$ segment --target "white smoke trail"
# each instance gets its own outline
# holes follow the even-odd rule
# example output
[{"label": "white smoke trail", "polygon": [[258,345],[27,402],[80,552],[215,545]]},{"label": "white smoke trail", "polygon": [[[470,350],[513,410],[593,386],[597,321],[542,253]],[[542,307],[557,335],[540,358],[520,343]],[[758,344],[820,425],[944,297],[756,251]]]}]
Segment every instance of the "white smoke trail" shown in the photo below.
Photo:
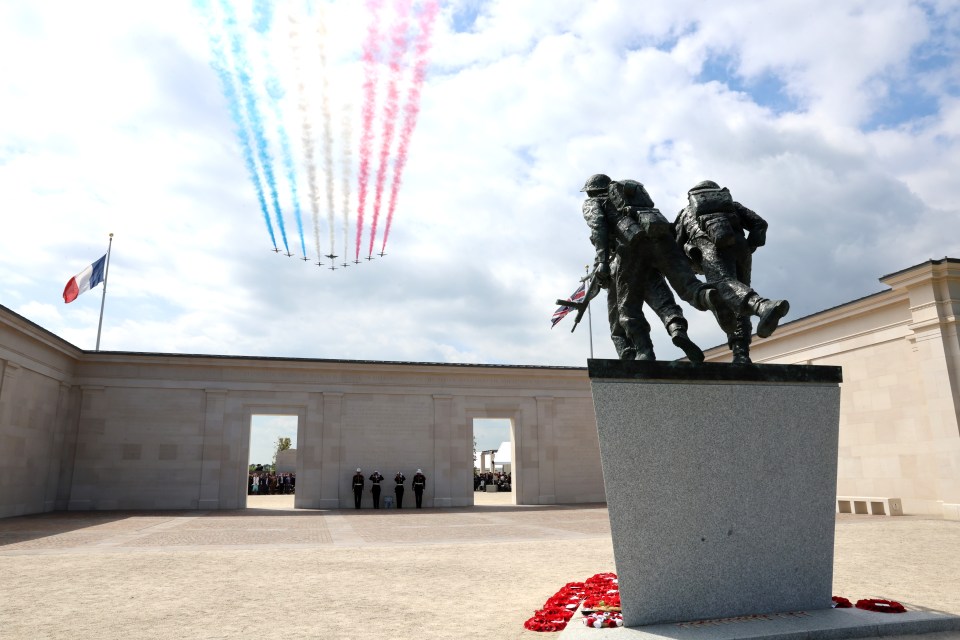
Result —
[{"label": "white smoke trail", "polygon": [[310,117],[311,110],[308,91],[304,82],[300,41],[300,25],[296,15],[292,11],[289,15],[290,29],[290,44],[294,59],[294,65],[298,90],[298,106],[301,117],[301,137],[304,154],[304,164],[307,172],[311,211],[313,222],[315,245],[319,263],[322,254],[320,243],[320,225],[319,221],[320,213],[319,209],[320,201],[317,179],[317,170],[314,157],[315,147],[313,136],[313,129]]},{"label": "white smoke trail", "polygon": [[341,131],[343,152],[342,157],[342,195],[342,207],[345,263],[349,244],[349,219],[350,197],[350,184],[352,175],[352,139],[351,114],[352,108],[350,104],[344,104],[341,123]]},{"label": "white smoke trail", "polygon": [[322,86],[321,110],[323,127],[322,132],[324,148],[324,175],[325,179],[330,248],[330,255],[334,255],[334,186],[333,163],[333,140],[331,122],[329,91],[329,80],[327,71],[325,11],[322,4],[317,6],[317,26],[316,30],[318,45],[318,53]]}]

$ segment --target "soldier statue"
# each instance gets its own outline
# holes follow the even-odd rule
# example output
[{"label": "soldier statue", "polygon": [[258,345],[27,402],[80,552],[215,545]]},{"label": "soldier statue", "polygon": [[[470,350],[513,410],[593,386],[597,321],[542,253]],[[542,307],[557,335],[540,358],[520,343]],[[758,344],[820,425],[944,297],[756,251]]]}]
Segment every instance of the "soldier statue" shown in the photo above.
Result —
[{"label": "soldier statue", "polygon": [[[613,342],[621,359],[656,360],[650,333],[650,326],[643,314],[642,308],[645,301],[660,318],[675,345],[682,349],[691,362],[703,362],[703,352],[687,335],[688,324],[667,283],[667,279],[682,298],[697,309],[723,313],[723,306],[713,287],[698,280],[687,259],[674,240],[672,226],[655,207],[652,200],[642,184],[632,180],[613,181],[603,173],[590,176],[582,190],[588,196],[583,205],[583,215],[591,231],[591,240],[596,250],[593,277],[598,285],[608,290],[608,317]],[[587,294],[587,303],[595,291]]]},{"label": "soldier statue", "polygon": [[757,335],[764,339],[775,331],[781,318],[789,312],[789,303],[785,300],[771,300],[760,296],[750,287],[752,254],[757,248],[765,244],[767,222],[753,211],[733,200],[728,189],[722,188],[715,182],[708,180],[699,183],[688,191],[688,205],[680,211],[674,225],[677,243],[690,258],[696,271],[705,275],[707,282],[715,286],[724,303],[736,316],[731,319],[720,319],[721,328],[726,332],[734,363],[750,364],[749,349],[752,332],[751,315],[758,316]]}]

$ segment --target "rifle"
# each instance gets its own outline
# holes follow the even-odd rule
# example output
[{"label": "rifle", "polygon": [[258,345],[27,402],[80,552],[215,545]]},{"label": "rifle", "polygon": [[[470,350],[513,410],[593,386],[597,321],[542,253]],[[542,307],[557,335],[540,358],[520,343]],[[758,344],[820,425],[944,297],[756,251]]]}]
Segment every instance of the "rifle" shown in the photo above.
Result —
[{"label": "rifle", "polygon": [[583,299],[579,302],[570,300],[557,299],[556,304],[572,308],[577,311],[571,331],[572,334],[577,327],[588,307],[591,300],[597,296],[602,288],[596,274],[597,269],[596,266],[592,272],[580,280],[585,283]]}]

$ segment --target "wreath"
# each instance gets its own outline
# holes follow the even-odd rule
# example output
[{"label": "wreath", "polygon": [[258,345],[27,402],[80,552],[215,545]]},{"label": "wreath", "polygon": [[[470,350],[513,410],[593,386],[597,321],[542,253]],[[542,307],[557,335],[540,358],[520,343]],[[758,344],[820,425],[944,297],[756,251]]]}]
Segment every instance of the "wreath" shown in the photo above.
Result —
[{"label": "wreath", "polygon": [[523,625],[527,630],[541,632],[554,632],[564,630],[575,611],[586,599],[591,599],[599,606],[594,618],[596,628],[622,626],[622,618],[619,613],[609,613],[613,611],[619,612],[620,601],[616,573],[596,574],[584,582],[568,582],[546,601],[542,609],[536,611]]},{"label": "wreath", "polygon": [[619,612],[621,609],[621,602],[619,594],[606,594],[602,595],[589,597],[583,601],[583,608],[589,610],[612,611]]},{"label": "wreath", "polygon": [[850,608],[853,606],[848,598],[840,596],[832,596],[833,604],[833,608]]},{"label": "wreath", "polygon": [[623,625],[622,615],[618,613],[606,614],[594,614],[584,618],[584,625],[591,628],[611,628],[622,627]]},{"label": "wreath", "polygon": [[855,607],[865,610],[887,613],[904,613],[906,610],[901,603],[895,601],[879,599],[862,599],[857,601]]},{"label": "wreath", "polygon": [[524,626],[527,630],[538,632],[553,632],[565,630],[567,622],[563,621],[552,622],[535,616],[525,621]]},{"label": "wreath", "polygon": [[524,623],[525,628],[532,631],[545,632],[562,631],[566,626],[568,621],[573,615],[573,611],[565,608],[550,607],[546,607],[535,612],[533,616]]}]

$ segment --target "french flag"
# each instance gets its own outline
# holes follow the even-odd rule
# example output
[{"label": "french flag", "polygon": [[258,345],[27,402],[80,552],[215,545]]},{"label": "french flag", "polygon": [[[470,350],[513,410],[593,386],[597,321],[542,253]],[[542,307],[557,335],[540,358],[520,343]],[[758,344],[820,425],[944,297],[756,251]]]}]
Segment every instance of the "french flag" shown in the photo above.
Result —
[{"label": "french flag", "polygon": [[105,269],[106,258],[106,254],[68,281],[63,292],[63,298],[65,303],[70,303],[83,293],[103,282]]}]

